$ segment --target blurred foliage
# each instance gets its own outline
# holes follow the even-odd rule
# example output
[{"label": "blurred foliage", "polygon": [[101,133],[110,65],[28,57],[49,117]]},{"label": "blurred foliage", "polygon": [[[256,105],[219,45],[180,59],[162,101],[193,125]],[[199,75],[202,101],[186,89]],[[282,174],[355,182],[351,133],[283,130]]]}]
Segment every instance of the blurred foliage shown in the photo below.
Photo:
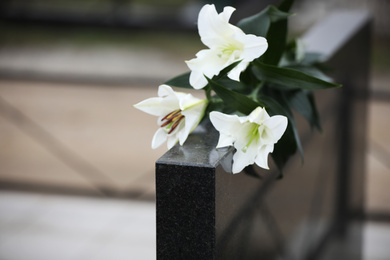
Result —
[{"label": "blurred foliage", "polygon": [[162,50],[174,52],[180,54],[190,53],[191,57],[195,51],[202,47],[196,32],[191,32],[144,30],[121,29],[105,28],[71,27],[56,27],[40,25],[23,25],[0,22],[0,30],[2,35],[0,39],[0,46],[49,46],[74,45],[84,47],[99,47],[106,46],[110,47],[137,48],[158,48]]},{"label": "blurred foliage", "polygon": [[16,24],[4,22],[0,22],[1,37],[0,42],[1,45],[8,44],[20,45],[33,44],[58,44],[97,45],[105,45],[110,44],[127,46],[129,43],[142,46],[156,46],[157,41],[159,46],[168,47],[177,44],[184,47],[191,45],[199,47],[198,37],[196,32],[186,32],[147,30],[135,30],[123,28],[110,28],[88,27],[75,27],[40,25],[34,25]]}]

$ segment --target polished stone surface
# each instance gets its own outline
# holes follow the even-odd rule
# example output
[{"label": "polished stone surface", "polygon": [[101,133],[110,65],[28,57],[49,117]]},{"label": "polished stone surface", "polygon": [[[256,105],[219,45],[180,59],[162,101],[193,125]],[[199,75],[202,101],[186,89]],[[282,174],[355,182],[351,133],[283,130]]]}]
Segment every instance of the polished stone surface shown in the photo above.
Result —
[{"label": "polished stone surface", "polygon": [[205,119],[191,134],[183,146],[176,145],[157,160],[157,164],[175,164],[198,167],[215,167],[219,165],[224,158],[233,152],[233,148],[221,148],[217,149],[215,148],[218,140],[219,134],[212,126],[209,120]]}]

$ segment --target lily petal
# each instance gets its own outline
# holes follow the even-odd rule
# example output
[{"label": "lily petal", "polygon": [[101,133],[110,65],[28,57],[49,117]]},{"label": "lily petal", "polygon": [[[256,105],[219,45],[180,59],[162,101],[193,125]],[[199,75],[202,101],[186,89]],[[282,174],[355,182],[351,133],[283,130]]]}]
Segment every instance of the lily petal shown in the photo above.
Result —
[{"label": "lily petal", "polygon": [[274,147],[273,143],[272,145],[265,145],[260,148],[256,157],[255,162],[258,166],[265,169],[269,169],[268,162],[268,157],[269,153],[273,152]]},{"label": "lily petal", "polygon": [[[224,8],[223,12],[219,14],[220,17],[227,23],[228,23],[230,19],[232,14],[236,9],[232,7],[228,6],[224,7]],[[214,8],[215,10],[215,7]]]},{"label": "lily petal", "polygon": [[172,111],[178,109],[179,102],[181,98],[186,95],[184,93],[176,92],[169,86],[164,84],[159,86],[158,92],[158,96],[161,97],[161,107],[165,108],[167,110]]},{"label": "lily petal", "polygon": [[158,91],[158,96],[161,97],[170,96],[174,96],[175,94],[172,88],[169,86],[165,84],[163,84],[159,86]]},{"label": "lily petal", "polygon": [[260,107],[258,107],[250,113],[247,117],[246,120],[252,123],[262,124],[261,123],[263,122],[264,118],[265,117],[269,117],[267,113],[264,111],[266,110]]},{"label": "lily petal", "polygon": [[268,44],[266,39],[262,37],[259,37],[254,35],[241,33],[237,33],[236,35],[235,33],[236,40],[243,43],[244,47],[243,46],[242,58],[243,62],[250,62],[259,57],[265,53],[268,47]]},{"label": "lily petal", "polygon": [[288,121],[286,117],[284,116],[277,115],[272,117],[271,117],[267,120],[264,123],[265,126],[269,128],[273,135],[274,139],[273,141],[276,142],[281,138],[287,127],[288,123]]},{"label": "lily petal", "polygon": [[[193,103],[191,104],[193,105],[188,108],[182,110],[182,115],[186,116],[185,117],[185,126],[182,132],[184,136],[188,136],[196,127],[199,123],[202,118],[198,115],[203,115],[207,105],[207,100],[203,100],[199,101],[199,100],[195,102],[197,103]],[[193,102],[193,100],[190,101]],[[190,98],[193,96],[189,97]]]},{"label": "lily petal", "polygon": [[211,4],[206,4],[208,5],[203,6],[199,13],[198,20],[198,31],[202,41],[207,47],[211,48],[216,45],[221,45],[226,43],[226,37],[234,33],[228,23],[231,16],[235,9],[231,7],[225,7],[222,13],[218,14],[216,10],[215,5]]},{"label": "lily petal", "polygon": [[223,133],[220,133],[220,135],[218,143],[216,147],[216,148],[220,148],[230,146],[232,146],[235,140],[233,136],[232,135],[228,135]]},{"label": "lily petal", "polygon": [[216,75],[226,66],[226,62],[218,57],[217,50],[213,49],[207,49],[199,51],[196,55],[196,58],[186,61],[187,66],[191,69],[190,80],[190,84],[196,89],[200,89],[207,85],[208,82],[204,76],[211,78]]},{"label": "lily petal", "polygon": [[241,72],[245,70],[249,64],[249,62],[247,62],[241,61],[238,65],[231,70],[227,75],[230,79],[237,81],[239,81]]},{"label": "lily petal", "polygon": [[167,136],[165,132],[162,128],[159,128],[154,135],[152,141],[152,149],[155,149],[159,147],[167,140]]},{"label": "lily petal", "polygon": [[237,149],[233,157],[233,165],[232,172],[234,173],[238,173],[242,171],[245,167],[254,163],[257,153],[257,149],[254,148],[256,147],[252,147],[252,149],[248,150],[245,152],[244,153],[241,149]]},{"label": "lily petal", "polygon": [[237,150],[233,157],[233,163],[232,172],[233,174],[240,173],[244,168],[252,163],[252,162],[247,159],[246,154],[241,151]]},{"label": "lily petal", "polygon": [[183,111],[193,107],[200,104],[201,103],[206,104],[209,102],[206,100],[204,100],[197,98],[190,94],[186,94],[186,95],[180,97],[179,104],[180,109]]},{"label": "lily petal", "polygon": [[172,136],[168,138],[167,143],[167,148],[170,149],[179,141],[179,137],[176,135],[172,135]]},{"label": "lily petal", "polygon": [[142,111],[151,115],[157,116],[161,116],[168,113],[172,110],[171,109],[170,107],[166,107],[162,108],[161,102],[162,104],[162,99],[159,97],[153,97],[155,98],[150,98],[140,102],[134,105],[134,107]]},{"label": "lily petal", "polygon": [[210,120],[215,128],[220,132],[226,134],[232,134],[239,130],[241,127],[241,123],[239,117],[236,115],[227,115],[223,113],[215,111],[211,111],[213,112],[210,112]]}]

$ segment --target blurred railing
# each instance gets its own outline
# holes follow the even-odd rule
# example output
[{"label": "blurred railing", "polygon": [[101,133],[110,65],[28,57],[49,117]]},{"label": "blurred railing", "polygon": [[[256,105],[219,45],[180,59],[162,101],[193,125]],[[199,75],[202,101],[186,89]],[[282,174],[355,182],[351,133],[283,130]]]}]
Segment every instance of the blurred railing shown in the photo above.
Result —
[{"label": "blurred railing", "polygon": [[298,156],[291,159],[286,168],[284,179],[278,180],[278,172],[262,170],[256,167],[249,168],[236,175],[229,174],[223,169],[232,162],[233,148],[215,149],[219,135],[208,122],[199,126],[183,146],[176,145],[159,159],[156,163],[157,259],[334,259],[362,259],[362,232],[366,138],[366,108],[368,96],[368,82],[371,21],[368,14],[356,12],[334,13],[314,27],[303,38],[309,51],[321,51],[335,81],[344,85],[341,89],[317,91],[316,96],[323,127],[323,133],[312,132],[303,120],[297,123],[304,146],[305,160],[303,164]]},{"label": "blurred railing", "polygon": [[[64,0],[56,0],[52,1],[38,0],[25,1],[21,0],[5,0],[0,2],[0,20],[7,21],[25,23],[36,23],[48,25],[79,26],[91,26],[100,28],[105,27],[140,29],[154,29],[165,30],[169,29],[180,30],[195,30],[197,16],[201,7],[205,2],[201,0],[190,1],[184,0],[167,1],[149,0],[108,0],[100,1],[88,0],[84,1]],[[232,19],[233,22],[247,16],[252,15],[254,10],[260,10],[269,4],[277,1],[273,0],[265,0],[261,1],[253,0],[216,0],[212,1],[221,11],[223,6],[230,5],[235,6],[238,10]]]}]

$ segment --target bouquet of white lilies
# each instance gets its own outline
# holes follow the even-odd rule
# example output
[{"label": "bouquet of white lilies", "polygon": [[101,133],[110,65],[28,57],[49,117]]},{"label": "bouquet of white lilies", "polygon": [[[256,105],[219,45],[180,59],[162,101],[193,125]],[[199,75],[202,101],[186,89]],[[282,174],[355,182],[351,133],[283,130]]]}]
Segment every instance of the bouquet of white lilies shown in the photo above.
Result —
[{"label": "bouquet of white lilies", "polygon": [[[268,169],[268,155],[271,154],[276,165],[281,170],[289,158],[298,150],[303,158],[303,151],[293,115],[292,109],[301,114],[312,127],[321,128],[312,90],[339,87],[340,85],[329,82],[328,78],[320,71],[318,62],[321,55],[314,53],[304,53],[300,40],[294,40],[287,44],[287,20],[290,15],[289,11],[293,0],[284,0],[278,7],[269,6],[258,14],[241,20],[236,26],[228,22],[235,9],[231,7],[225,7],[222,13],[218,13],[214,5],[205,5],[200,11],[198,18],[198,30],[202,43],[209,48],[197,52],[196,58],[185,62],[191,71],[174,78],[159,86],[158,97],[147,99],[135,105],[135,107],[158,118],[159,128],[152,139],[152,148],[157,148],[167,140],[168,150],[178,143],[182,146],[189,135],[197,126],[203,118],[208,118],[220,135],[217,148],[232,146],[236,149],[233,159],[233,173],[239,173],[248,165],[256,164],[264,169]],[[171,87],[202,89],[207,99],[199,99],[189,94],[174,91]]]}]

